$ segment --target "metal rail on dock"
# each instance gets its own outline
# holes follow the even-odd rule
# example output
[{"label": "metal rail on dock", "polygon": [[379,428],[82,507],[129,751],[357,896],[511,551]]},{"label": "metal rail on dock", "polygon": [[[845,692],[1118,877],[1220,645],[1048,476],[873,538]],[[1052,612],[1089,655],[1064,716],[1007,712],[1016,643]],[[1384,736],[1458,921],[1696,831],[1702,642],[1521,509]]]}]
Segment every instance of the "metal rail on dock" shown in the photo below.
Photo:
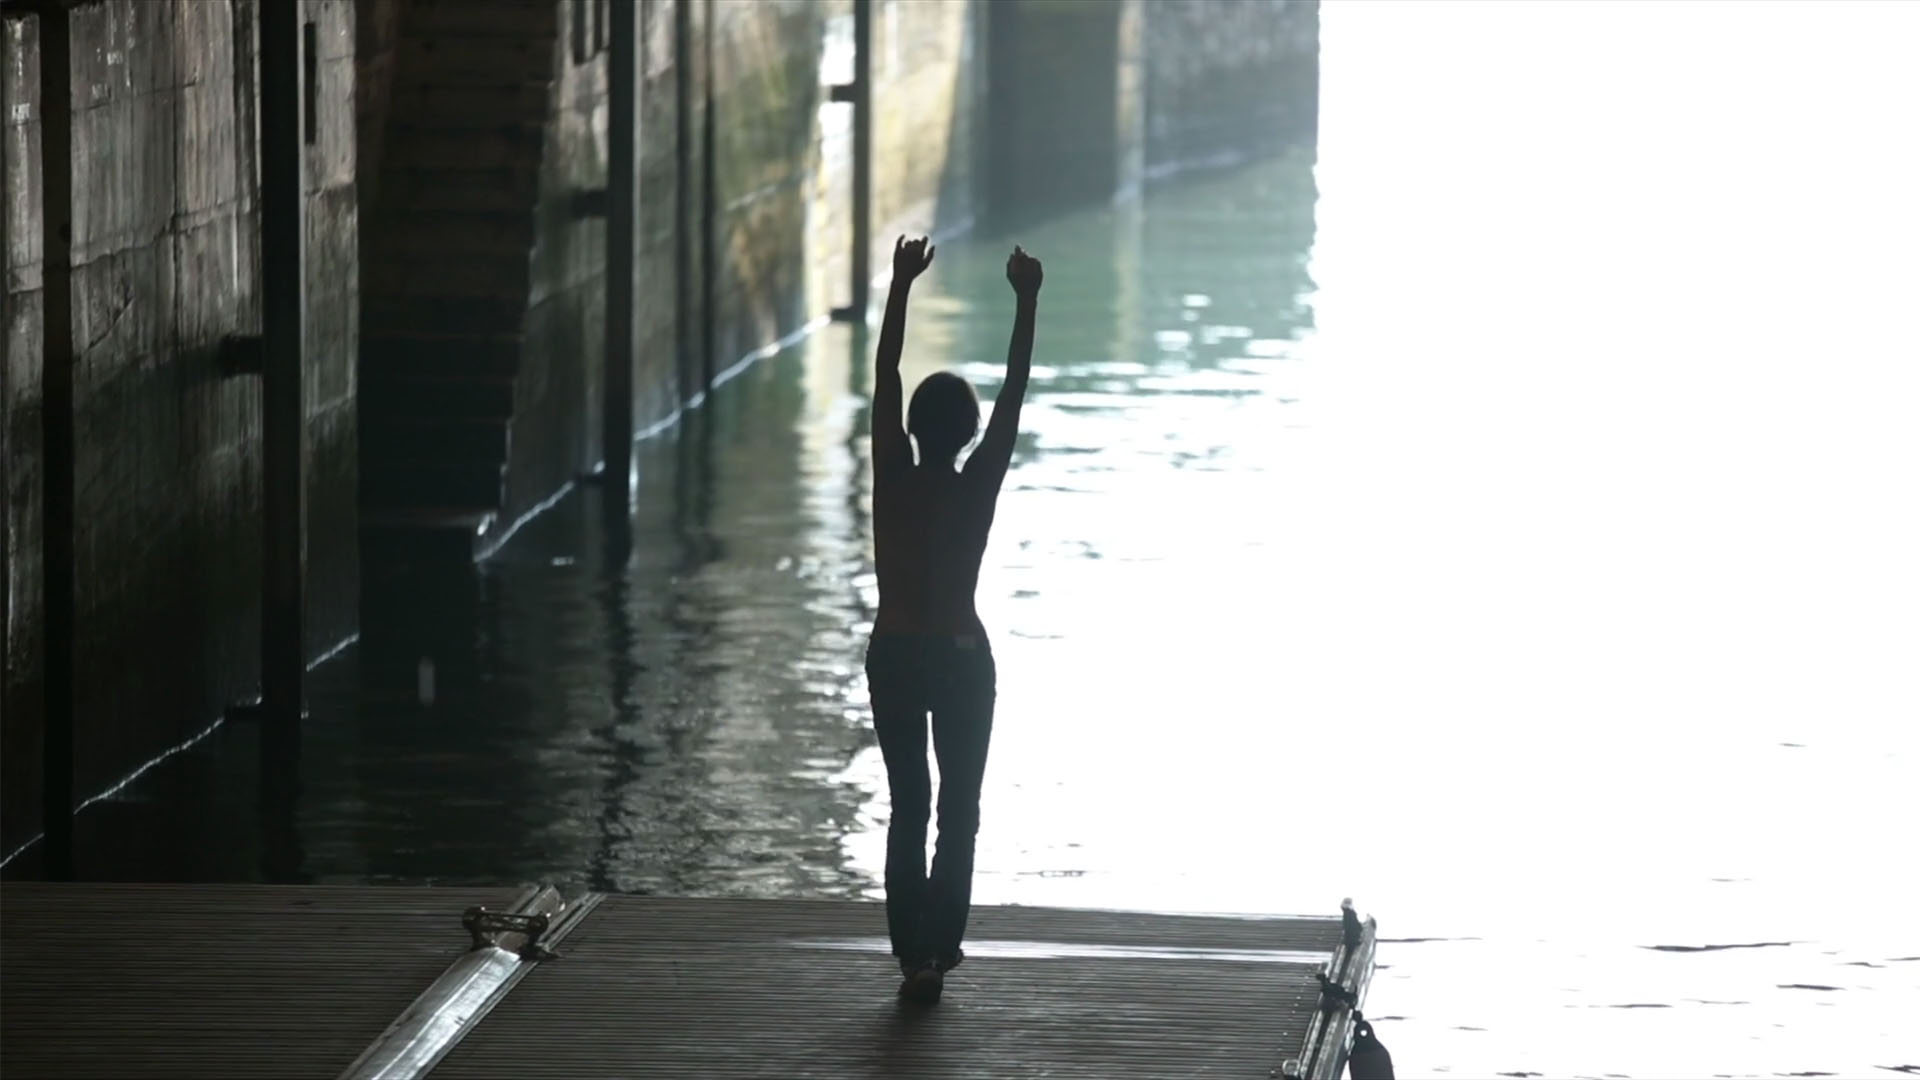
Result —
[{"label": "metal rail on dock", "polygon": [[472,937],[473,948],[460,957],[400,1015],[340,1076],[339,1080],[414,1080],[425,1075],[506,996],[537,962],[558,958],[552,950],[600,902],[600,895],[591,893],[569,905],[552,886],[528,887],[507,912],[493,913],[482,907],[469,908],[462,922]]},{"label": "metal rail on dock", "polygon": [[1343,939],[1335,951],[1322,981],[1321,1007],[1309,1025],[1301,1056],[1285,1061],[1277,1072],[1283,1080],[1338,1080],[1346,1064],[1356,1026],[1374,968],[1377,928],[1374,918],[1359,919],[1349,900],[1342,903]]}]

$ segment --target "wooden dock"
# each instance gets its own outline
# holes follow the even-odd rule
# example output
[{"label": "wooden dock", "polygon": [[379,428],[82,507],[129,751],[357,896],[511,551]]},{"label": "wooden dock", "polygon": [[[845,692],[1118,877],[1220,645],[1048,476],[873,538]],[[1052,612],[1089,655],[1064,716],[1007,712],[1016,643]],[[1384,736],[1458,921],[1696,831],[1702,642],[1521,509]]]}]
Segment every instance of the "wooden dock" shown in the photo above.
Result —
[{"label": "wooden dock", "polygon": [[5,883],[0,889],[0,1071],[10,1080],[75,1077],[576,1078],[1154,1077],[1338,1077],[1372,970],[1373,925],[1328,918],[1230,918],[1011,907],[975,909],[964,963],[949,974],[945,1000],[930,1009],[899,1005],[881,908],[874,903],[583,896],[569,899],[548,888],[454,889]]}]

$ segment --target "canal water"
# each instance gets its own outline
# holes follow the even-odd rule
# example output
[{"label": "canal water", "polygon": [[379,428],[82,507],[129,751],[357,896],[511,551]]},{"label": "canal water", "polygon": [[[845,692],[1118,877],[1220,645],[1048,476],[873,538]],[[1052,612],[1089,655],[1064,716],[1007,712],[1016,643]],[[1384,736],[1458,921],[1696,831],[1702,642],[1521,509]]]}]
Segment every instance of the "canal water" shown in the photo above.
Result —
[{"label": "canal water", "polygon": [[[949,239],[913,300],[906,377],[957,369],[993,395],[1013,308],[1001,265],[1013,239],[1046,260],[1033,388],[979,590],[1002,678],[978,859],[977,902],[1245,912],[1329,912],[1351,894],[1387,937],[1368,1009],[1406,1076],[1868,1076],[1920,1072],[1920,882],[1911,855],[1920,637],[1916,288],[1920,227],[1912,5],[1429,5],[1329,5],[1319,151],[1176,178],[1133,203],[1088,211],[1010,236]],[[874,607],[866,430],[871,341],[833,327],[734,375],[697,414],[637,448],[635,513],[624,545],[587,491],[534,520],[472,578],[378,585],[367,616],[397,626],[320,669],[299,767],[261,783],[251,730],[227,727],[90,812],[80,839],[119,876],[407,883],[519,881],[678,895],[878,897],[887,805],[860,662]]]}]

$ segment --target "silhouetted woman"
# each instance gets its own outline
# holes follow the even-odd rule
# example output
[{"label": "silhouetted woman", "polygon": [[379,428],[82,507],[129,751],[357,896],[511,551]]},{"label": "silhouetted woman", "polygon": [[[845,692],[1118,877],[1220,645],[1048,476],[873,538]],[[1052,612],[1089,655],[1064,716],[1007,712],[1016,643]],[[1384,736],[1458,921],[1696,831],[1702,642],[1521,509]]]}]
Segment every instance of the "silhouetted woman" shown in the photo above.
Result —
[{"label": "silhouetted woman", "polygon": [[[875,727],[887,767],[891,801],[885,885],[891,947],[903,970],[902,996],[929,1003],[939,1000],[944,972],[960,963],[968,912],[979,804],[996,696],[995,663],[974,603],[976,583],[999,492],[1010,461],[1028,377],[1042,265],[1016,246],[1007,263],[1007,276],[1017,300],[1005,379],[980,445],[957,470],[955,460],[979,430],[979,405],[971,386],[954,373],[934,373],[917,387],[902,428],[900,363],[908,296],[913,280],[931,264],[935,251],[925,238],[910,242],[896,241],[893,277],[878,348],[873,435],[875,540],[880,606],[866,661]],[[927,757],[929,717],[940,777],[937,844],[929,875],[926,846],[932,796]]]}]

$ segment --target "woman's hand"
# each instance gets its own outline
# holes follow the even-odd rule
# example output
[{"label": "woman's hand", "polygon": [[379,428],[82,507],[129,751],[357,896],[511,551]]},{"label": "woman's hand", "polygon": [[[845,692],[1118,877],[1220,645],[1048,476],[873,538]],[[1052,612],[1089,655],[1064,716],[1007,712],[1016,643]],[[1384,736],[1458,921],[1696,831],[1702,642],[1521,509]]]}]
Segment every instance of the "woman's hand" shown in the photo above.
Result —
[{"label": "woman's hand", "polygon": [[903,234],[897,239],[893,257],[894,279],[909,282],[926,270],[933,260],[935,248],[926,237],[909,242]]},{"label": "woman's hand", "polygon": [[1007,261],[1007,277],[1017,296],[1023,298],[1034,298],[1040,290],[1043,278],[1042,264],[1017,245]]}]

